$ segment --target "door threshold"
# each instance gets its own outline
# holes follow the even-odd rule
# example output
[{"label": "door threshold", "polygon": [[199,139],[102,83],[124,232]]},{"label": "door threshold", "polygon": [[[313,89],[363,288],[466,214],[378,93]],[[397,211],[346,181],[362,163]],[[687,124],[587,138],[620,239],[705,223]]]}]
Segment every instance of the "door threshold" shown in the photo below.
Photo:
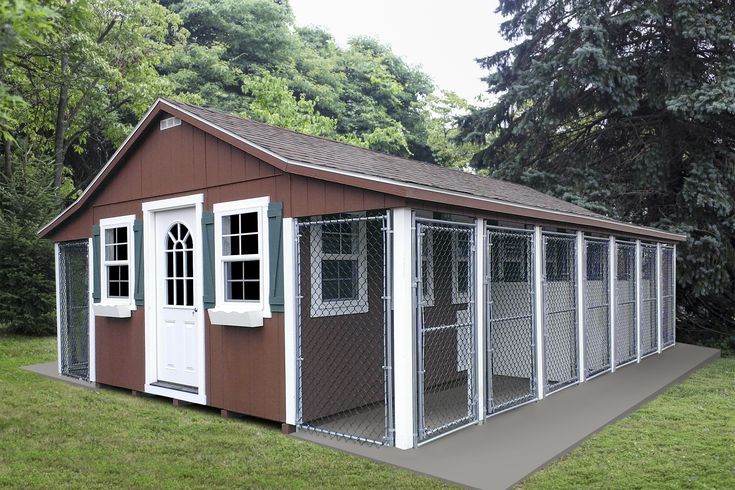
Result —
[{"label": "door threshold", "polygon": [[185,393],[198,394],[199,391],[197,387],[179,384],[166,381],[160,381],[160,380],[150,384],[152,386],[167,389],[185,392]]}]

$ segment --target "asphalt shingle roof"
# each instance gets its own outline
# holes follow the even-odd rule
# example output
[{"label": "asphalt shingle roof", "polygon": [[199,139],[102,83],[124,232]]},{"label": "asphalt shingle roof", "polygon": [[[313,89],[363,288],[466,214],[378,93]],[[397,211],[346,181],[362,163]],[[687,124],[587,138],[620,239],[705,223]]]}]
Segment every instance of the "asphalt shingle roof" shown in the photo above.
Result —
[{"label": "asphalt shingle roof", "polygon": [[605,218],[598,214],[568,202],[545,194],[525,186],[448,168],[425,162],[392,156],[315,136],[303,134],[251,120],[209,108],[168,100],[167,102],[206,121],[286,159],[325,168],[348,172],[473,196],[583,216]]}]

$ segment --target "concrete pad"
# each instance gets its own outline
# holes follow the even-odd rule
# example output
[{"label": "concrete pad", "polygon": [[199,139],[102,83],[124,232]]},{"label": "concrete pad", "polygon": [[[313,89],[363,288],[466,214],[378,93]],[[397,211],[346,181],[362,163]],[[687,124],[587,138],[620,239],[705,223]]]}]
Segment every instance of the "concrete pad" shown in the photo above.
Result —
[{"label": "concrete pad", "polygon": [[75,378],[60,375],[58,372],[58,366],[57,362],[50,362],[48,363],[37,364],[21,367],[23,369],[53,380],[65,382],[73,385],[95,390],[95,383]]},{"label": "concrete pad", "polygon": [[361,445],[305,431],[297,431],[293,436],[377,461],[391,464],[453,483],[470,487],[489,489],[501,489],[511,487],[535,471],[569,451],[603,427],[623,417],[671,386],[681,381],[698,368],[718,358],[720,354],[719,350],[683,344],[678,344],[660,354],[647,357],[638,364],[633,364],[553,394],[541,401],[525,405],[489,418],[483,424],[472,426],[410,450]]}]

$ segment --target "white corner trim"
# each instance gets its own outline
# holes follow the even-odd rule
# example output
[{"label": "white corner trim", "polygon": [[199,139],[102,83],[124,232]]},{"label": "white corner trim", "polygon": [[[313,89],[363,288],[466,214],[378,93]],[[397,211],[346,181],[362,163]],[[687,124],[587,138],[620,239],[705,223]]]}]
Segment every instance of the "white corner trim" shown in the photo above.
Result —
[{"label": "white corner trim", "polygon": [[231,310],[216,308],[207,309],[211,323],[215,325],[242,327],[262,327],[264,322],[264,316],[262,308],[258,307],[249,310],[245,310],[241,309]]},{"label": "white corner trim", "polygon": [[90,382],[96,382],[96,326],[95,315],[92,307],[93,301],[94,276],[93,271],[94,264],[93,243],[92,238],[88,238],[88,305],[91,305],[88,309],[88,324],[89,352],[88,356],[89,362],[88,367],[89,371],[88,376]]},{"label": "white corner trim", "polygon": [[55,272],[55,287],[56,313],[57,335],[57,371],[60,376],[62,372],[62,352],[61,343],[62,339],[61,324],[61,314],[60,281],[60,248],[58,242],[54,244]]},{"label": "white corner trim", "polygon": [[297,288],[296,281],[296,237],[293,218],[283,218],[283,236],[282,240],[284,256],[283,260],[284,280],[284,340],[285,362],[285,388],[286,424],[297,425],[297,388],[296,384],[297,374],[297,344],[296,337],[297,333],[296,314],[298,307],[296,295]]}]

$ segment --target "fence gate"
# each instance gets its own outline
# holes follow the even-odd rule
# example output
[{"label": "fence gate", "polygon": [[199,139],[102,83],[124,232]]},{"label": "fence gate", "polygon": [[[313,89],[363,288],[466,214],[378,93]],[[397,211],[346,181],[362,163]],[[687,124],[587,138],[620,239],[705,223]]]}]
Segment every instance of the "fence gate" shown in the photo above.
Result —
[{"label": "fence gate", "polygon": [[417,356],[418,440],[424,441],[475,420],[477,416],[475,347],[476,331],[474,308],[475,283],[474,278],[474,250],[475,246],[474,225],[436,220],[416,219],[417,314]]},{"label": "fence gate", "polygon": [[657,250],[657,245],[641,244],[641,274],[640,297],[640,328],[641,356],[645,356],[657,352],[658,348],[657,306],[657,266],[656,262]]},{"label": "fence gate", "polygon": [[297,424],[299,428],[366,443],[392,445],[393,441],[390,299],[391,271],[391,252],[389,240],[389,215],[384,214],[367,216],[345,215],[321,219],[305,219],[297,221],[297,270],[299,308],[297,314],[297,370],[298,398]]},{"label": "fence gate", "polygon": [[636,308],[636,286],[635,282],[636,260],[636,248],[635,243],[630,242],[616,241],[617,255],[616,305],[615,324],[615,351],[616,366],[621,366],[635,360],[637,355]]},{"label": "fence gate", "polygon": [[675,340],[675,288],[674,265],[674,251],[673,247],[667,246],[663,246],[661,256],[662,263],[661,268],[662,278],[661,282],[662,286],[662,306],[662,347],[666,347],[673,344]]},{"label": "fence gate", "polygon": [[579,378],[578,369],[578,339],[576,287],[576,235],[546,232],[543,237],[544,271],[544,332],[545,392],[550,393],[577,382]]},{"label": "fence gate", "polygon": [[89,311],[88,240],[62,242],[58,244],[59,303],[60,339],[60,356],[61,374],[80,379],[89,380]]},{"label": "fence gate", "polygon": [[584,339],[585,351],[585,372],[587,377],[595,376],[610,369],[610,334],[609,279],[609,241],[605,239],[585,238],[585,259],[586,264],[585,281]]},{"label": "fence gate", "polygon": [[534,231],[503,228],[489,226],[488,230],[488,272],[487,316],[487,371],[486,375],[487,397],[487,414],[493,414],[537,398],[537,379],[535,351],[534,292]]}]

